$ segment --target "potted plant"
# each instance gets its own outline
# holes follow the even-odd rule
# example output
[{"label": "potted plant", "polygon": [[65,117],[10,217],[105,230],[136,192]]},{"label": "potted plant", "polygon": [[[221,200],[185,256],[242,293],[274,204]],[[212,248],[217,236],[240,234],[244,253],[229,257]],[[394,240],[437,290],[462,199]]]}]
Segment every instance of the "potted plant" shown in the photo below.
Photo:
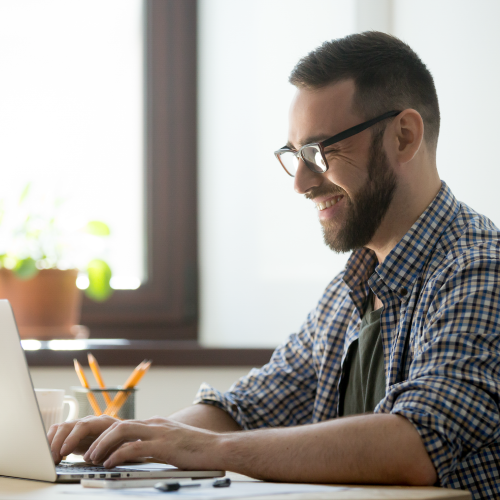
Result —
[{"label": "potted plant", "polygon": [[83,223],[74,220],[65,200],[36,189],[29,183],[18,197],[0,199],[0,299],[8,299],[13,309],[21,337],[41,339],[87,337],[89,331],[79,324],[81,305],[81,290],[76,286],[77,279],[88,283],[84,293],[94,300],[104,301],[113,293],[110,284],[111,268],[102,257],[106,248],[105,241],[110,232],[109,227],[103,222],[94,220]]}]

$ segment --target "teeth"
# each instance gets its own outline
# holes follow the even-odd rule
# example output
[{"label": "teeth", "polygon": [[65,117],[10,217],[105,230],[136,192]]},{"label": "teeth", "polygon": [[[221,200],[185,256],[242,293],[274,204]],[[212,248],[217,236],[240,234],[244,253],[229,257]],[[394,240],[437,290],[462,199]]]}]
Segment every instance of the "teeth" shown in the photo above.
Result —
[{"label": "teeth", "polygon": [[316,207],[318,211],[321,211],[334,205],[342,198],[342,196],[338,196],[331,199],[332,200],[327,200],[325,203],[321,202],[316,204]]}]

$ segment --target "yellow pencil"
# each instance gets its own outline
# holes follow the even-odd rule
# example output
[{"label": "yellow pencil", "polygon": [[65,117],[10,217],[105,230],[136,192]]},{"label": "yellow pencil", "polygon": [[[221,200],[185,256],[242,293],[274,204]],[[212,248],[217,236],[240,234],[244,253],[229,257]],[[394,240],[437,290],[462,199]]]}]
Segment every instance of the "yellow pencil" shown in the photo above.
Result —
[{"label": "yellow pencil", "polygon": [[[77,375],[83,387],[90,390],[90,387],[88,383],[82,368],[78,361],[74,358],[74,364]],[[95,416],[101,416],[102,412],[94,396],[91,392],[88,392],[87,395],[89,402],[93,409]]]},{"label": "yellow pencil", "polygon": [[[121,390],[129,389],[133,389],[139,382],[148,370],[152,363],[150,360],[145,360],[139,364],[129,377],[123,386]],[[122,391],[117,394],[113,400],[112,404],[106,408],[105,414],[115,417],[129,396],[131,391],[127,392]]]},{"label": "yellow pencil", "polygon": [[[110,416],[115,417],[118,413],[128,398],[132,391],[126,392],[120,392],[116,401],[110,413]],[[148,370],[152,363],[151,361],[144,361],[140,369],[127,388],[128,389],[133,389],[137,385]]]},{"label": "yellow pencil", "polygon": [[[114,398],[111,405],[106,408],[106,414],[116,416],[120,408],[123,404],[129,393],[122,392],[118,392]],[[137,382],[139,377],[143,370],[144,365],[148,362],[146,359],[135,368],[122,387],[122,389],[129,389],[134,387]],[[127,396],[124,395],[127,394]]]},{"label": "yellow pencil", "polygon": [[[89,365],[94,376],[98,384],[101,389],[105,389],[106,387],[101,374],[99,365],[98,365],[97,361],[94,356],[90,353],[88,353],[88,359]],[[102,392],[103,396],[107,405],[111,405],[111,398],[107,392]]]},{"label": "yellow pencil", "polygon": [[[143,365],[146,360],[142,362],[135,368],[122,387],[122,389],[126,389],[135,378],[139,372],[140,372]],[[119,400],[120,392],[118,392],[115,396],[110,405],[109,403],[106,409],[105,408],[104,414],[109,415],[113,410],[117,401]]]}]

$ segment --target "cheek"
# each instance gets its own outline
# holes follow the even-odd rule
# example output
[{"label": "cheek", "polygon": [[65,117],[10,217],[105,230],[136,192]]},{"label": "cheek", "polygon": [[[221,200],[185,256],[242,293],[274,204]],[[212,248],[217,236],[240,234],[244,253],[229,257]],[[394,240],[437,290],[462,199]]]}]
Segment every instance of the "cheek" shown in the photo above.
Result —
[{"label": "cheek", "polygon": [[368,179],[368,173],[366,168],[362,168],[345,162],[337,161],[330,166],[328,171],[324,174],[325,180],[343,189],[352,200],[355,195],[361,189]]}]

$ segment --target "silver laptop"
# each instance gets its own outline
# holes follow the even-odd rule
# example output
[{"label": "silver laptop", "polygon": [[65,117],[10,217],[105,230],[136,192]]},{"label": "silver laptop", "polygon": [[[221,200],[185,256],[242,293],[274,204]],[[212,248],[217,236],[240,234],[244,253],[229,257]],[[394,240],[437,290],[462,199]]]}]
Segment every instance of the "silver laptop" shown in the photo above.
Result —
[{"label": "silver laptop", "polygon": [[225,471],[184,471],[168,465],[163,468],[158,468],[157,464],[151,464],[151,469],[146,463],[108,469],[83,463],[78,464],[67,462],[55,466],[52,457],[24,353],[11,307],[7,300],[0,300],[0,397],[1,401],[0,412],[0,476],[5,476],[54,482],[77,482],[85,478],[193,478],[220,477],[224,475]]}]

